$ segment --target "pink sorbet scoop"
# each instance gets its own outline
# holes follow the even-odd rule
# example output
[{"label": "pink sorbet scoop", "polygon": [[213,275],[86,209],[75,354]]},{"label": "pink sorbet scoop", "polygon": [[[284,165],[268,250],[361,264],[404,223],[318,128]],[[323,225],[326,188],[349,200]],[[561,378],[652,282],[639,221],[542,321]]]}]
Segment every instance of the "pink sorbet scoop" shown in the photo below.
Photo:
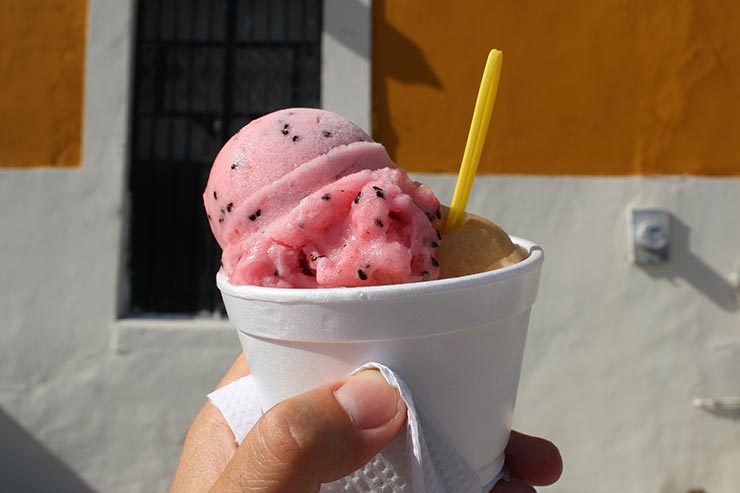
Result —
[{"label": "pink sorbet scoop", "polygon": [[337,114],[317,109],[297,108],[277,111],[250,122],[228,141],[216,157],[203,197],[212,232],[223,250],[221,270],[233,284],[304,288],[377,285],[421,281],[439,278],[439,263],[434,256],[439,244],[440,203],[430,189],[412,180],[391,161],[383,146],[375,142],[360,128]]}]

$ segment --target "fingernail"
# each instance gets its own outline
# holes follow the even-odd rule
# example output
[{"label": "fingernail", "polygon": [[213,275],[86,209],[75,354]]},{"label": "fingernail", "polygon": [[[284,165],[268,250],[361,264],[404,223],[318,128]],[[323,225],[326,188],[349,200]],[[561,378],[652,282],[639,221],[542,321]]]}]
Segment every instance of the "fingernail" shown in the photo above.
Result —
[{"label": "fingernail", "polygon": [[399,405],[404,405],[397,390],[388,384],[379,371],[369,370],[359,373],[349,378],[335,393],[336,399],[349,415],[354,425],[358,428],[363,430],[376,428],[388,422],[398,413]]}]

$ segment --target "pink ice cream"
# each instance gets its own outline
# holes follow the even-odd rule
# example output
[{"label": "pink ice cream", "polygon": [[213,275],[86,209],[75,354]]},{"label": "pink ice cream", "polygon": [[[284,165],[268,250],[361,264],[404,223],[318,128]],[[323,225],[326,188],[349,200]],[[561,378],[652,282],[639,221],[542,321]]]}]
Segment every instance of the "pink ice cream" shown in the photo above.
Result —
[{"label": "pink ice cream", "polygon": [[221,270],[232,283],[279,287],[329,287],[392,284],[435,279],[439,277],[439,263],[434,256],[441,238],[437,229],[441,218],[439,202],[429,188],[413,181],[391,161],[382,145],[376,143],[361,129],[337,114],[322,110],[301,108],[277,111],[249,123],[228,141],[216,157],[203,198],[213,234],[223,250]]}]

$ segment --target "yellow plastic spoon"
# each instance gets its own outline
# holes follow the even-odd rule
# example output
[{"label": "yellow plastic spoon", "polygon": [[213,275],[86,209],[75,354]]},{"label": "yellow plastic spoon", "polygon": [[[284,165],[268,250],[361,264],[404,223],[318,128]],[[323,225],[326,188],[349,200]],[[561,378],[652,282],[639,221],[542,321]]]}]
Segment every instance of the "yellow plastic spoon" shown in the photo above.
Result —
[{"label": "yellow plastic spoon", "polygon": [[446,222],[443,226],[443,231],[447,231],[460,225],[462,220],[478,166],[485,141],[498,88],[502,64],[502,52],[498,50],[491,50],[488,55],[479,90],[458,177]]}]

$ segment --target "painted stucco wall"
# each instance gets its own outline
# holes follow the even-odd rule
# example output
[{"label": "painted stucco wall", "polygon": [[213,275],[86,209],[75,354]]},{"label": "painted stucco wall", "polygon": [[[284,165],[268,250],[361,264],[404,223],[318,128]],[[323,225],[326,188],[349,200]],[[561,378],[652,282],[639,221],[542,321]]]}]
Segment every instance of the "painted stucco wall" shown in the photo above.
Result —
[{"label": "painted stucco wall", "polygon": [[532,0],[468,0],[462,4],[443,0],[375,0],[373,12],[373,66],[374,76],[373,96],[376,136],[389,144],[391,154],[403,166],[420,171],[454,171],[457,167],[473,105],[487,51],[494,47],[503,51],[502,77],[493,116],[493,128],[483,152],[481,169],[488,173],[610,175],[649,174],[740,175],[740,143],[732,137],[740,132],[737,106],[740,99],[740,39],[735,32],[740,19],[740,7],[732,0],[599,0],[540,1]]},{"label": "painted stucco wall", "polygon": [[43,166],[72,167],[80,165],[82,140],[83,87],[87,9],[88,0],[6,0],[1,4],[0,27],[0,122],[0,167],[28,167]]},{"label": "painted stucco wall", "polygon": [[[541,242],[546,253],[540,296],[533,312],[515,423],[518,429],[551,437],[562,447],[567,472],[552,492],[637,492],[684,493],[694,487],[714,493],[735,492],[740,484],[740,415],[729,413],[711,414],[691,407],[691,398],[740,394],[740,312],[726,277],[740,257],[740,229],[735,226],[740,204],[740,179],[516,177],[484,177],[477,181],[470,209],[497,220],[511,232]],[[91,0],[87,53],[83,166],[77,169],[0,170],[0,431],[9,420],[26,431],[0,441],[3,479],[18,473],[18,442],[36,443],[48,452],[33,462],[34,480],[49,481],[55,491],[79,491],[80,480],[94,490],[108,492],[151,492],[167,488],[187,426],[208,392],[239,350],[237,338],[225,320],[118,320],[119,300],[126,283],[120,268],[125,249],[127,203],[125,187],[131,34],[130,1]],[[674,213],[671,264],[642,269],[626,262],[626,208],[631,205],[664,207]],[[450,175],[418,175],[448,201],[454,181]]]}]

